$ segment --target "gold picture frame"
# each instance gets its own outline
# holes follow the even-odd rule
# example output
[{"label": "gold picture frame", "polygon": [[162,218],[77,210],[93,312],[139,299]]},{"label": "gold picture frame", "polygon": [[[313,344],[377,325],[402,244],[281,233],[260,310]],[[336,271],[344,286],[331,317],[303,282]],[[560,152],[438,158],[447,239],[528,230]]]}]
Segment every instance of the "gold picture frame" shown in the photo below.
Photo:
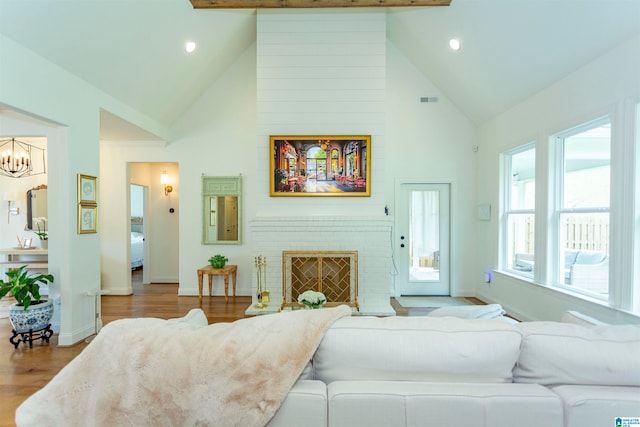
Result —
[{"label": "gold picture frame", "polygon": [[371,135],[313,135],[301,136],[270,136],[270,197],[323,197],[331,196],[368,197],[371,193]]},{"label": "gold picture frame", "polygon": [[97,205],[93,204],[78,204],[78,234],[84,234],[97,233],[98,213],[98,209]]},{"label": "gold picture frame", "polygon": [[93,176],[81,174],[77,174],[77,195],[79,204],[97,204],[98,198],[97,178]]}]

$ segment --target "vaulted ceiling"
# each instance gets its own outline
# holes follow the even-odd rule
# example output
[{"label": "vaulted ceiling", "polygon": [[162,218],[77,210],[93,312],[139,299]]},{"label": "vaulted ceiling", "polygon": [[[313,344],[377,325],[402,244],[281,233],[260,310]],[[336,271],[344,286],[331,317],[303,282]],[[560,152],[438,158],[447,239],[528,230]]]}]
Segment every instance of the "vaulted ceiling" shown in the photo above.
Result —
[{"label": "vaulted ceiling", "polygon": [[[189,0],[0,0],[0,32],[4,35],[150,117],[168,126],[175,122],[185,111],[256,39],[256,14],[254,9],[223,10],[219,9],[194,9]],[[450,6],[386,8],[388,37],[473,123],[481,123],[523,100],[616,46],[640,33],[640,0],[452,0]],[[184,53],[184,42],[195,39],[198,49],[191,55]],[[453,36],[460,39],[463,48],[455,53],[447,43]],[[325,13],[327,9],[318,9],[314,13]]]}]

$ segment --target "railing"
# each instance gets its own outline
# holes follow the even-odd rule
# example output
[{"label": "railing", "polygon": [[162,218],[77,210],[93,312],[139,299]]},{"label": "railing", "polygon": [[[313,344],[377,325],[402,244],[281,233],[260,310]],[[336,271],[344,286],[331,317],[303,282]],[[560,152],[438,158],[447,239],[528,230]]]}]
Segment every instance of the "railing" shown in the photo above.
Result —
[{"label": "railing", "polygon": [[580,218],[573,216],[567,216],[565,225],[566,247],[572,249],[581,249],[598,251],[608,253],[609,239],[609,222],[608,217],[596,216],[584,218],[584,215]]},{"label": "railing", "polygon": [[[600,215],[589,216],[581,215],[577,216],[569,215],[565,217],[564,232],[566,248],[571,249],[578,249],[591,250],[609,253],[609,235],[610,231],[608,218]],[[515,250],[515,241],[509,242],[512,246],[512,254],[521,253],[534,254],[534,232],[533,215],[524,219],[524,226],[520,232],[524,232],[524,251],[520,250]],[[515,224],[511,224],[514,228],[510,233],[515,236]]]}]

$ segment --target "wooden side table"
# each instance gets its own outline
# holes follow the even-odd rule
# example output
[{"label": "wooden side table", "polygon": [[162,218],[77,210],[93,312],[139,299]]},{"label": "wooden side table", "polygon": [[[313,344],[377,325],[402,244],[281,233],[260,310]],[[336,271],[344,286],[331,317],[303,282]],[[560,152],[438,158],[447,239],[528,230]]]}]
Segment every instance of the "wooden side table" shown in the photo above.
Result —
[{"label": "wooden side table", "polygon": [[236,293],[237,265],[226,265],[221,268],[213,268],[210,264],[197,270],[199,299],[202,301],[203,287],[203,277],[206,273],[208,277],[209,295],[212,296],[212,292],[213,276],[220,275],[224,275],[224,283],[225,301],[228,301],[229,275],[231,274],[233,282],[233,297]]}]

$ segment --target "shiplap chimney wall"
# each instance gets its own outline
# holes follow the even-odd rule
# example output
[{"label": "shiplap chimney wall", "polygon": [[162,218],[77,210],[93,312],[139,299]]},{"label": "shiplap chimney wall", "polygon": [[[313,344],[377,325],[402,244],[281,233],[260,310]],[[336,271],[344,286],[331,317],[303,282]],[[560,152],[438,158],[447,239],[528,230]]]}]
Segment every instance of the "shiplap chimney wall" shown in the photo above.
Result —
[{"label": "shiplap chimney wall", "polygon": [[[359,250],[359,297],[362,313],[394,314],[389,302],[390,290],[391,249],[390,244],[391,222],[384,214],[383,185],[384,174],[382,156],[384,151],[386,66],[386,17],[385,12],[296,10],[286,13],[257,10],[257,146],[258,164],[265,181],[258,183],[257,215],[249,221],[254,253],[266,256],[268,261],[267,274],[273,306],[280,303],[282,281],[281,250]],[[269,135],[341,135],[364,134],[373,136],[370,149],[372,177],[371,184],[371,197],[269,197]],[[253,290],[258,286],[254,277]]]}]

